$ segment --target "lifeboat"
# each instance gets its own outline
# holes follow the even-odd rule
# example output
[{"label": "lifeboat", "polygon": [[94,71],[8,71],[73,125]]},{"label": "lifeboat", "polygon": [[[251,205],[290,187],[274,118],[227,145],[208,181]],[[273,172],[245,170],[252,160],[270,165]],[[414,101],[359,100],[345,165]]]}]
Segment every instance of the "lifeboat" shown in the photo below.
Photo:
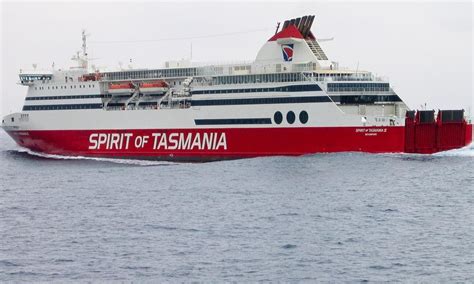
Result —
[{"label": "lifeboat", "polygon": [[160,80],[162,81],[159,81],[145,82],[140,85],[140,92],[144,94],[146,94],[165,93],[168,89],[168,84],[164,81]]},{"label": "lifeboat", "polygon": [[93,73],[82,75],[82,77],[79,77],[79,81],[85,82],[90,81],[97,81],[101,79],[101,74],[97,72],[98,73]]},{"label": "lifeboat", "polygon": [[108,92],[112,94],[118,94],[123,93],[121,94],[128,93],[133,93],[135,89],[134,85],[131,83],[110,83],[109,86]]}]

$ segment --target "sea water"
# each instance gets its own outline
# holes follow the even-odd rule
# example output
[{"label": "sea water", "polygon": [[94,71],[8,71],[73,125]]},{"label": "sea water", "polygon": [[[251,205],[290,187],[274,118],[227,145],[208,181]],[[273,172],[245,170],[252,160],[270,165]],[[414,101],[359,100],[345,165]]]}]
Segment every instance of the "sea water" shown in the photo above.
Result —
[{"label": "sea water", "polygon": [[3,131],[0,136],[0,281],[96,281],[125,280],[178,282],[187,281],[346,281],[357,282],[378,281],[467,282],[474,281],[474,146],[432,155],[342,153],[313,155],[298,157],[275,157],[204,163],[179,163],[52,156],[36,154],[17,147]]}]

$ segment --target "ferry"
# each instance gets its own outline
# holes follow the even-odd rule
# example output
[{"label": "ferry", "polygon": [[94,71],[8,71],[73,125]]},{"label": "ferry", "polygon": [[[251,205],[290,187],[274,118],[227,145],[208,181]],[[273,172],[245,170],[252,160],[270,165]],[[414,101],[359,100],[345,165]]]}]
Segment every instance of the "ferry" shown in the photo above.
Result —
[{"label": "ferry", "polygon": [[388,81],[369,72],[345,68],[329,58],[311,29],[316,16],[310,15],[284,21],[262,46],[253,62],[234,64],[195,64],[187,60],[165,62],[165,67],[154,69],[130,69],[114,71],[93,70],[89,65],[86,33],[82,32],[82,51],[73,58],[78,64],[66,70],[33,71],[20,71],[19,83],[27,88],[23,110],[3,117],[2,128],[22,147],[41,153],[71,156],[168,160],[177,161],[205,161],[283,155],[294,156],[318,153],[347,152],[392,153],[415,153],[428,154],[463,147],[472,142],[472,124],[466,120],[464,110],[411,110],[392,88]]}]

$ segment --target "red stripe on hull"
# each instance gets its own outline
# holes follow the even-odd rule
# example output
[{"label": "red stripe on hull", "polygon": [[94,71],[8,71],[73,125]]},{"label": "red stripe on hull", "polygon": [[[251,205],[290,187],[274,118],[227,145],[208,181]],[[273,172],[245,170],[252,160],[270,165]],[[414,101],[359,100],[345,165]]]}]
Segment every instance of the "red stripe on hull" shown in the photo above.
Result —
[{"label": "red stripe on hull", "polygon": [[[296,128],[239,128],[217,129],[157,129],[135,130],[65,130],[43,131],[8,131],[9,135],[21,146],[39,152],[50,154],[78,156],[138,158],[148,158],[172,160],[208,160],[279,155],[300,155],[324,152],[358,151],[375,153],[390,152],[404,152],[405,136],[404,127],[393,127],[368,127]],[[146,143],[141,147],[139,141],[148,136]],[[192,141],[192,147],[186,138]]]}]

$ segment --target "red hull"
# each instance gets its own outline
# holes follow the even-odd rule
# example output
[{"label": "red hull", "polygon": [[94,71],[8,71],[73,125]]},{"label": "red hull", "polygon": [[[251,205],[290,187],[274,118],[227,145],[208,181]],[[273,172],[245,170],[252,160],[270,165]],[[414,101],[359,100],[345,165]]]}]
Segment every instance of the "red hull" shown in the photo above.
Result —
[{"label": "red hull", "polygon": [[[135,130],[72,130],[50,131],[8,131],[9,135],[21,146],[37,152],[60,155],[123,158],[157,159],[166,160],[209,160],[230,159],[261,156],[288,155],[293,156],[325,152],[344,152],[351,151],[375,153],[384,153],[405,152],[405,127],[339,127],[327,128],[319,127],[317,128],[239,128],[217,129],[157,129]],[[457,148],[467,145],[472,142],[472,125],[467,125],[464,144],[452,148]],[[438,152],[436,147],[425,149],[424,153]],[[178,139],[180,135],[189,139],[186,144]],[[207,144],[203,141],[204,135],[211,140]],[[116,135],[116,141],[111,141],[111,135]],[[99,135],[108,138],[101,141]],[[144,137],[148,137],[146,143],[142,143]],[[192,144],[196,140],[199,135],[198,143]],[[184,147],[176,146],[182,142]],[[127,143],[125,135],[129,136]]]},{"label": "red hull", "polygon": [[[108,157],[150,158],[161,159],[202,159],[207,160],[279,155],[300,155],[323,152],[361,151],[374,153],[389,152],[404,152],[404,127],[335,127],[333,128],[240,128],[218,129],[180,129],[164,130],[160,129],[146,130],[97,130],[43,131],[12,131],[8,132],[19,145],[34,151],[51,154],[81,156]],[[163,135],[170,137],[173,132],[177,136],[182,133],[184,137],[191,134],[191,142],[199,133],[201,141],[205,132],[215,137],[214,143],[209,145],[190,147],[183,147],[174,150],[169,140],[168,147],[158,146],[153,133],[163,134],[156,138],[158,142]],[[103,135],[108,134],[122,134],[120,145],[115,144],[110,147],[110,140],[97,147],[98,141],[97,137],[98,133]],[[136,147],[136,142],[146,136],[148,137],[147,143],[142,147]],[[216,145],[223,132],[225,140],[220,145]],[[130,138],[127,146],[123,134],[129,134]]]}]

